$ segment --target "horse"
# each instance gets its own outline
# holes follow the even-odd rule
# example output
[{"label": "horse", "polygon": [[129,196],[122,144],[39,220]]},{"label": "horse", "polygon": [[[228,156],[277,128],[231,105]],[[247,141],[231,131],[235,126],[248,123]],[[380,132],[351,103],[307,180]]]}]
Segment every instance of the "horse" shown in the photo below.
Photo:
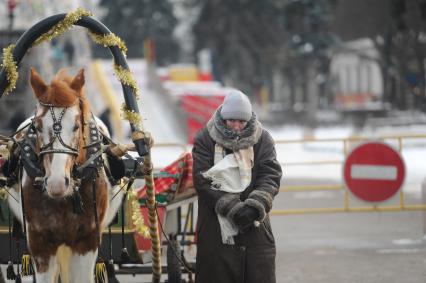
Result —
[{"label": "horse", "polygon": [[27,245],[32,258],[37,282],[58,282],[60,276],[61,283],[94,282],[94,272],[102,231],[113,219],[121,204],[123,193],[117,184],[113,182],[105,167],[101,144],[103,136],[108,137],[108,130],[91,112],[89,103],[83,91],[85,80],[84,69],[79,70],[76,76],[71,78],[63,68],[58,72],[48,86],[35,69],[31,67],[30,83],[37,102],[36,113],[22,124],[14,138],[17,142],[21,167],[20,180],[10,191],[8,202],[13,213],[26,227]]}]

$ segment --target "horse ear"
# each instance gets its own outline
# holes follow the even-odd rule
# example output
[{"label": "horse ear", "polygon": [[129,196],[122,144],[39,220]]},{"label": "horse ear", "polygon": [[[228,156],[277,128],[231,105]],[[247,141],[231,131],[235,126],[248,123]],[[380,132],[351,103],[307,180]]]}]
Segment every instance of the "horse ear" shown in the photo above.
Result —
[{"label": "horse ear", "polygon": [[78,73],[74,78],[71,83],[71,88],[78,92],[81,90],[85,82],[84,69],[80,69]]},{"label": "horse ear", "polygon": [[47,90],[48,87],[47,86],[41,77],[34,68],[31,68],[30,81],[32,87],[37,98],[38,98],[44,94]]}]

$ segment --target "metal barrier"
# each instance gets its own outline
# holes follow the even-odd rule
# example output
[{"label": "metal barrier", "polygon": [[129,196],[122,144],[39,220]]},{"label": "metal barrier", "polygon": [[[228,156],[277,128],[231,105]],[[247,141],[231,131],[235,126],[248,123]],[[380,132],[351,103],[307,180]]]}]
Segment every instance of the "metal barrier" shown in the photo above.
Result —
[{"label": "metal barrier", "polygon": [[[358,212],[381,211],[393,211],[426,210],[426,204],[406,204],[404,191],[402,188],[399,193],[399,202],[395,205],[383,205],[375,204],[370,206],[350,207],[350,194],[342,180],[338,183],[329,184],[297,185],[285,185],[286,176],[280,189],[280,192],[320,191],[333,190],[344,190],[343,203],[341,207],[312,208],[292,209],[285,210],[275,209],[270,213],[280,215],[292,214],[313,213],[346,212]],[[341,159],[325,160],[282,162],[282,157],[278,157],[284,169],[293,166],[312,166],[335,165],[342,165],[353,144],[371,140],[371,138],[365,137],[352,137],[346,138],[315,139],[313,138],[292,140],[275,140],[277,147],[286,146],[293,144],[305,145],[311,143],[341,143]],[[375,137],[374,140],[389,142],[401,153],[403,151],[405,144],[408,140],[418,140],[423,139],[422,148],[424,145],[426,153],[426,134],[420,134],[416,135],[404,135],[382,136]]]},{"label": "metal barrier", "polygon": [[[366,206],[350,206],[351,194],[347,189],[342,180],[342,171],[337,170],[336,174],[339,175],[339,181],[326,184],[315,184],[289,185],[285,183],[289,176],[285,173],[289,167],[304,166],[310,166],[314,167],[331,165],[342,166],[346,157],[353,146],[361,142],[371,140],[387,142],[394,146],[400,153],[413,141],[417,141],[416,146],[423,146],[426,155],[426,134],[413,134],[411,135],[399,135],[377,136],[373,139],[369,137],[354,136],[347,138],[311,138],[288,140],[275,140],[277,151],[278,159],[283,167],[284,175],[283,181],[280,189],[280,193],[285,193],[315,191],[339,191],[343,193],[343,201],[342,206],[336,207],[303,208],[297,209],[278,209],[276,205],[274,210],[270,211],[272,215],[280,215],[315,213],[348,212],[380,212],[426,210],[426,204],[422,203],[416,204],[407,204],[405,194],[402,188],[398,194],[398,200],[396,204],[388,205],[375,204]],[[286,157],[282,147],[289,147],[292,145],[304,146],[315,143],[324,144],[328,143],[335,145],[334,150],[335,155],[339,155],[339,158],[296,161],[285,161]],[[153,150],[155,159],[155,151],[170,148],[178,148],[182,153],[191,150],[191,146],[186,144],[174,143],[161,143],[154,145]],[[308,173],[302,178],[309,179]],[[172,157],[177,158],[176,151]],[[157,170],[161,168],[154,168]]]}]

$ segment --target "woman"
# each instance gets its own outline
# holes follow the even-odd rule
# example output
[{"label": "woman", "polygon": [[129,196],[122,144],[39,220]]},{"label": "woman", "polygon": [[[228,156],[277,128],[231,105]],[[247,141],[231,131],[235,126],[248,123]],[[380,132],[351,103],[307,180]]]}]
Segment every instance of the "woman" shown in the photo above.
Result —
[{"label": "woman", "polygon": [[211,282],[232,283],[240,282],[249,283],[275,283],[275,243],[268,214],[271,209],[274,196],[278,193],[282,174],[281,167],[277,160],[273,139],[267,131],[263,129],[252,110],[250,102],[244,93],[234,90],[227,95],[206,126],[196,136],[192,153],[194,158],[193,171],[194,185],[198,195],[197,251],[196,266],[196,282],[205,283]]}]

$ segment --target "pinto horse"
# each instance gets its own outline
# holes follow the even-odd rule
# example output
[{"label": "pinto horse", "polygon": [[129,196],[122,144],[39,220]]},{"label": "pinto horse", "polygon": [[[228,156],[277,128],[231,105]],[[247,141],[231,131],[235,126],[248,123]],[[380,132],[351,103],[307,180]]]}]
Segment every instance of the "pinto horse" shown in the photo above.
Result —
[{"label": "pinto horse", "polygon": [[[35,115],[22,124],[18,133],[15,137],[19,144],[22,176],[19,184],[10,190],[9,204],[16,217],[21,220],[25,219],[28,248],[34,262],[37,282],[58,282],[59,276],[62,283],[94,282],[94,271],[102,229],[111,222],[121,203],[123,194],[118,186],[111,185],[104,166],[101,145],[102,135],[107,135],[107,128],[91,113],[88,101],[83,92],[85,80],[83,68],[75,77],[68,76],[64,70],[60,70],[48,86],[35,70],[31,69],[30,82],[38,103]],[[76,204],[82,206],[76,211]]]}]

